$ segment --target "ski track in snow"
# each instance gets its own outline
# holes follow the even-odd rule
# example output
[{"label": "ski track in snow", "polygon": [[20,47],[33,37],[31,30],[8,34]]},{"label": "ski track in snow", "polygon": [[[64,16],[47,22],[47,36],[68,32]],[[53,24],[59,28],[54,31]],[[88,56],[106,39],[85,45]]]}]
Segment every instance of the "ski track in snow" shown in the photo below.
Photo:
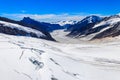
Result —
[{"label": "ski track in snow", "polygon": [[1,62],[0,71],[0,79],[3,80],[120,80],[120,75],[119,77],[120,71],[120,56],[119,52],[120,50],[120,43],[118,42],[114,42],[102,44],[90,44],[86,43],[76,44],[72,44],[58,43],[45,40],[38,39],[34,38],[26,37],[9,36],[4,34],[0,34],[0,64]]}]

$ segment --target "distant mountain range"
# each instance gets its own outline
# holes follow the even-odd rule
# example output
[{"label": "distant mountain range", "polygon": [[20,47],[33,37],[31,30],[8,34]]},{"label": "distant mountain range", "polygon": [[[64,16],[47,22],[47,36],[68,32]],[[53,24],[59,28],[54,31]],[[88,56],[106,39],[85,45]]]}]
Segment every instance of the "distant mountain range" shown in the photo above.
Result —
[{"label": "distant mountain range", "polygon": [[99,39],[107,37],[114,37],[120,35],[120,15],[114,15],[106,17],[101,17],[95,15],[89,16],[88,16],[85,18],[79,21],[71,21],[73,20],[67,21],[61,21],[54,23],[52,23],[40,22],[30,18],[31,17],[24,17],[22,20],[18,21],[17,21],[3,17],[0,17],[0,33],[10,34],[11,35],[28,36],[44,39],[49,40],[55,41],[50,34],[50,32],[55,31],[53,30],[57,30],[64,29],[64,30],[69,32],[70,33],[65,36],[77,38],[89,38],[89,40]]},{"label": "distant mountain range", "polygon": [[22,23],[28,25],[34,25],[30,27],[35,29],[42,30],[40,29],[47,31],[47,32],[51,32],[58,29],[63,29],[65,27],[63,27],[58,24],[49,23],[45,22],[40,22],[30,18],[31,17],[24,17],[23,20],[19,21]]},{"label": "distant mountain range", "polygon": [[54,22],[54,24],[59,24],[60,26],[71,25],[75,24],[79,21],[67,20],[69,21],[62,21]]}]

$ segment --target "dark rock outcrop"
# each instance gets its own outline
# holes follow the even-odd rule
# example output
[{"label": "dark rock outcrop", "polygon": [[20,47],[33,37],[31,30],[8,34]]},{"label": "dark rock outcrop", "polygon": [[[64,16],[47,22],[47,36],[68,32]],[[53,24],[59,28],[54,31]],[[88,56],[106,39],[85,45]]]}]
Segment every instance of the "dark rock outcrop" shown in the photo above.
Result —
[{"label": "dark rock outcrop", "polygon": [[43,32],[51,32],[55,30],[61,29],[65,28],[63,27],[58,24],[53,24],[45,22],[40,22],[30,18],[31,17],[24,17],[23,20],[19,21],[22,23],[28,26],[29,27],[39,30]]},{"label": "dark rock outcrop", "polygon": [[112,37],[119,36],[120,34],[120,22],[117,23],[113,25],[112,26],[112,27],[98,34],[91,39],[99,39],[107,37]]},{"label": "dark rock outcrop", "polygon": [[[93,15],[91,19],[89,18],[91,17],[87,17],[81,21],[71,27],[74,29],[71,29],[70,35],[69,33],[68,36],[73,37],[79,38],[86,37],[87,39],[87,36],[92,37],[89,39],[93,40],[96,39],[100,39],[108,37],[112,37],[119,36],[120,34],[120,15],[113,15],[111,16],[102,18],[102,19],[97,18],[99,17],[94,16]],[[89,20],[91,20],[90,23]],[[90,35],[92,36],[89,36]]]},{"label": "dark rock outcrop", "polygon": [[[19,21],[17,21],[3,17],[0,17],[0,21],[8,22],[9,23],[21,25],[21,26],[31,28],[32,30],[32,27],[34,29],[39,30],[39,31],[45,35],[46,36],[37,36],[37,34],[30,32],[32,33],[29,33],[25,31],[15,28],[12,28],[8,26],[2,26],[5,24],[0,24],[0,33],[3,33],[13,35],[27,36],[29,36],[39,38],[48,40],[55,41],[49,33],[50,32],[48,32],[43,28],[45,27],[41,27],[41,30],[40,28],[38,29],[37,28],[38,27],[36,25],[31,25],[33,24],[29,25],[31,24],[26,24]],[[34,28],[33,27],[35,26],[36,28]]]},{"label": "dark rock outcrop", "polygon": [[68,29],[71,30],[70,34],[67,35],[72,37],[73,35],[74,37],[79,35],[79,36],[84,34],[90,29],[97,23],[101,21],[103,19],[97,16],[89,16],[80,21],[76,24],[73,25]]}]

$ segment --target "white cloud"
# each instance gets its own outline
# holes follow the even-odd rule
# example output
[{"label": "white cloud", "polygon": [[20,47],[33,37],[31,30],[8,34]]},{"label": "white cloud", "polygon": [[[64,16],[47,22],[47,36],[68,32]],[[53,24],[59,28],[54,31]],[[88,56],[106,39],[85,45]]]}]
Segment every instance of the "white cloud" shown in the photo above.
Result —
[{"label": "white cloud", "polygon": [[[88,16],[88,14],[82,14],[84,13],[80,14],[71,14],[73,15],[65,13],[63,14],[3,14],[1,15],[9,18],[10,18],[19,20],[23,18],[24,17],[30,17],[36,20],[43,22],[55,22],[63,20],[77,20],[78,21],[82,19],[86,16]],[[98,15],[99,15],[99,14],[98,13]]]}]

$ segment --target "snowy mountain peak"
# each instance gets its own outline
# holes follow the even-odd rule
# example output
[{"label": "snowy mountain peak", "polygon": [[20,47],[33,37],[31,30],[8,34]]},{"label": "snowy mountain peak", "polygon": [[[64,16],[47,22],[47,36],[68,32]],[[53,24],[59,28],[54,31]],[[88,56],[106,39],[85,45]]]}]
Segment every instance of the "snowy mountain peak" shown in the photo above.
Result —
[{"label": "snowy mountain peak", "polygon": [[97,24],[92,28],[94,28],[105,25],[112,25],[118,23],[116,22],[120,22],[120,16],[118,15],[113,15],[109,17],[106,17],[103,21],[98,24]]},{"label": "snowy mountain peak", "polygon": [[69,20],[67,21],[59,21],[54,24],[59,24],[60,26],[64,26],[69,24],[72,25],[76,23],[77,23],[77,21]]},{"label": "snowy mountain peak", "polygon": [[92,39],[90,40],[96,39],[100,39],[108,37],[114,37],[120,35],[120,16],[118,15],[113,15],[111,16],[106,17],[102,18],[97,16],[89,16],[85,18],[73,26],[71,27],[73,28],[70,34],[68,34],[68,36],[75,37],[79,37],[83,38],[81,37],[89,38],[89,40]]},{"label": "snowy mountain peak", "polygon": [[78,22],[79,23],[84,23],[82,22],[87,23],[94,23],[102,20],[102,18],[98,16],[92,15],[90,16],[89,16],[83,19],[82,21]]}]

